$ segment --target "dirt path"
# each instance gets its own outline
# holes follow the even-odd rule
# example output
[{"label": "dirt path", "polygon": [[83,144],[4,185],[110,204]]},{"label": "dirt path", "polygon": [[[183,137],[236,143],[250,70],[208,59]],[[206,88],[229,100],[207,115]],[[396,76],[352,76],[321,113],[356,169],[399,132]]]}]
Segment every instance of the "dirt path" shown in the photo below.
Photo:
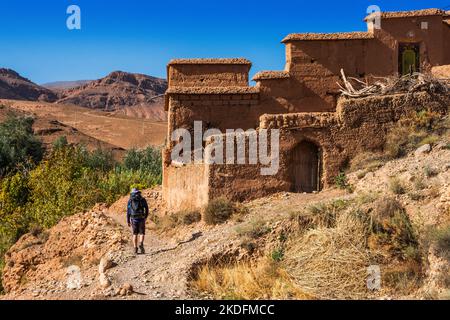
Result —
[{"label": "dirt path", "polygon": [[[235,230],[237,225],[248,222],[265,211],[264,219],[268,221],[275,220],[288,215],[293,210],[297,210],[310,204],[341,196],[343,192],[335,190],[330,190],[316,194],[282,194],[257,200],[247,204],[251,213],[246,217],[244,222],[239,223],[231,221],[219,226],[211,227],[200,223],[194,226],[180,228],[177,232],[178,239],[160,236],[153,232],[148,232],[145,239],[146,255],[138,255],[123,264],[109,270],[108,274],[111,278],[113,284],[131,283],[136,293],[131,296],[123,297],[116,296],[112,299],[178,299],[195,298],[190,292],[188,285],[189,277],[193,266],[207,261],[213,257],[237,255],[241,247],[241,240]],[[108,215],[125,228],[129,230],[126,224],[124,213],[109,211]],[[127,249],[132,250],[131,246]]]}]

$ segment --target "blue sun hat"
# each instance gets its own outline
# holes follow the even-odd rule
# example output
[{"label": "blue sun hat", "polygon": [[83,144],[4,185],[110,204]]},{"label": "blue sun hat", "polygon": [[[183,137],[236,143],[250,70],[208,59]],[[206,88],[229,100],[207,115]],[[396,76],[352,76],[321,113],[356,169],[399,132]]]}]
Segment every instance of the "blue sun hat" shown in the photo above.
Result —
[{"label": "blue sun hat", "polygon": [[132,188],[131,193],[131,194],[135,194],[141,192],[136,188]]}]

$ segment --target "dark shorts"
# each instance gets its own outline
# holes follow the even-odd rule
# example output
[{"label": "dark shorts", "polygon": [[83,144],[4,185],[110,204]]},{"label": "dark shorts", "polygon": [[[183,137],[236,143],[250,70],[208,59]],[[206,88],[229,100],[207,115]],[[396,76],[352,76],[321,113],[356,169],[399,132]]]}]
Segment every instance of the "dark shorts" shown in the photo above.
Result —
[{"label": "dark shorts", "polygon": [[133,235],[139,235],[137,234],[145,235],[145,220],[132,220],[131,223]]}]

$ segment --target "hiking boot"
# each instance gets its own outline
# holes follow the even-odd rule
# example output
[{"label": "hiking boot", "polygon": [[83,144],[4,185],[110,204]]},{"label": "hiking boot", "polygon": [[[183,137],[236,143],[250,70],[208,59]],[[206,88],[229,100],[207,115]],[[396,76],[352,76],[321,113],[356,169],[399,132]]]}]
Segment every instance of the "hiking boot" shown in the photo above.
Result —
[{"label": "hiking boot", "polygon": [[145,250],[143,244],[141,244],[139,248],[140,248],[141,254],[145,254]]},{"label": "hiking boot", "polygon": [[138,247],[135,247],[134,249],[134,253],[137,254],[138,254]]}]

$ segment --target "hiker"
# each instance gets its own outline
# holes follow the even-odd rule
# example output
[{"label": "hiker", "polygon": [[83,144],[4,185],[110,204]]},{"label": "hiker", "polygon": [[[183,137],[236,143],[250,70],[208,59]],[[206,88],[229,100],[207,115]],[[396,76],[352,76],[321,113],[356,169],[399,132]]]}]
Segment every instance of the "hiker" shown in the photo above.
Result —
[{"label": "hiker", "polygon": [[128,226],[132,228],[134,252],[138,255],[138,249],[140,249],[140,253],[143,254],[145,253],[144,245],[145,229],[145,225],[149,212],[147,201],[142,197],[141,193],[137,188],[133,188],[131,192],[127,207],[127,222]]}]

